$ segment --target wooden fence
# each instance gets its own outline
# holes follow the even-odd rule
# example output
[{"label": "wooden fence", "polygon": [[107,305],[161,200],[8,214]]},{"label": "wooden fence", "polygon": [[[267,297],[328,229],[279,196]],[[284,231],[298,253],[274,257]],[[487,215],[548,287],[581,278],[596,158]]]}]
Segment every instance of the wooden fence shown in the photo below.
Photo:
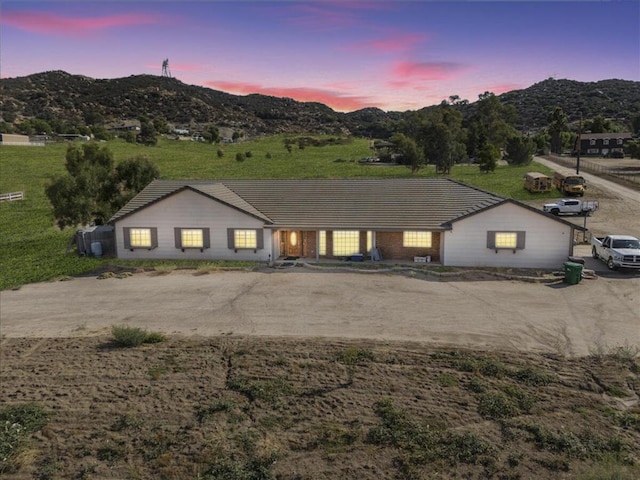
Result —
[{"label": "wooden fence", "polygon": [[24,198],[24,192],[13,192],[11,193],[6,193],[0,194],[0,202],[4,201],[8,201],[23,200]]},{"label": "wooden fence", "polygon": [[[640,160],[638,160],[638,167],[607,166],[585,160],[581,158],[580,163],[580,170],[602,176],[608,177],[612,179],[618,179],[635,185],[640,187]],[[576,157],[562,157],[550,154],[549,158],[555,162],[569,168],[576,168]]]}]

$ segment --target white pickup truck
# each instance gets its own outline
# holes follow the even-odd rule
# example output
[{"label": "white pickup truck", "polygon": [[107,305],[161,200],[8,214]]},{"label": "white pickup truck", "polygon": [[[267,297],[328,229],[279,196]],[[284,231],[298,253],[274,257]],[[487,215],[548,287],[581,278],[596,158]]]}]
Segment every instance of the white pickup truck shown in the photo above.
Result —
[{"label": "white pickup truck", "polygon": [[592,237],[592,255],[594,259],[600,259],[607,263],[608,268],[612,270],[620,268],[635,268],[640,269],[640,239],[629,235],[608,235],[604,237]]},{"label": "white pickup truck", "polygon": [[599,201],[584,201],[576,199],[561,199],[556,202],[543,205],[543,211],[556,215],[566,214],[579,215],[589,215],[594,212],[599,208]]}]

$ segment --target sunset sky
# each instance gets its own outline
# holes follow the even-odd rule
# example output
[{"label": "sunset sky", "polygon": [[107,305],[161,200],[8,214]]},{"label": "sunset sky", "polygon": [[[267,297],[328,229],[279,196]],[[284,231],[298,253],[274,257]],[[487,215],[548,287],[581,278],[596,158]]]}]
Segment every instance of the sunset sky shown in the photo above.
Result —
[{"label": "sunset sky", "polygon": [[0,73],[4,79],[55,70],[101,79],[143,74],[161,75],[163,60],[168,58],[170,73],[183,82],[241,95],[256,93],[323,103],[338,111],[352,111],[367,107],[399,111],[414,110],[441,102],[454,94],[473,103],[483,91],[498,93],[525,88],[548,78],[594,81],[613,78],[640,81],[640,4],[639,0],[599,1],[381,1],[148,1],[19,1],[3,0],[0,9]]}]

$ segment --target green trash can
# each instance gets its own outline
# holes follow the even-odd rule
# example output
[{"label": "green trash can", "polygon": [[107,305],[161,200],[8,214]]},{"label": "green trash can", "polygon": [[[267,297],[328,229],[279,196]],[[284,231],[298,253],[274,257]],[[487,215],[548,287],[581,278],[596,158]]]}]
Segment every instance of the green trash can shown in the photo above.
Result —
[{"label": "green trash can", "polygon": [[579,284],[582,278],[583,265],[573,262],[564,262],[564,275],[565,273],[564,281],[569,284],[574,285]]}]

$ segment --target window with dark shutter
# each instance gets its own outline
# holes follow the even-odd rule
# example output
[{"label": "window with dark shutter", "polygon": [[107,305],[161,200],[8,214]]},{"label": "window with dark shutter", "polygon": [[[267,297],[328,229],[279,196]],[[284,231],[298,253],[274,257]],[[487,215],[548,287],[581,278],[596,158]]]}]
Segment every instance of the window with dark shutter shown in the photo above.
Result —
[{"label": "window with dark shutter", "polygon": [[487,231],[487,248],[495,250],[496,254],[500,250],[512,250],[515,254],[516,250],[525,249],[525,243],[526,231]]}]

